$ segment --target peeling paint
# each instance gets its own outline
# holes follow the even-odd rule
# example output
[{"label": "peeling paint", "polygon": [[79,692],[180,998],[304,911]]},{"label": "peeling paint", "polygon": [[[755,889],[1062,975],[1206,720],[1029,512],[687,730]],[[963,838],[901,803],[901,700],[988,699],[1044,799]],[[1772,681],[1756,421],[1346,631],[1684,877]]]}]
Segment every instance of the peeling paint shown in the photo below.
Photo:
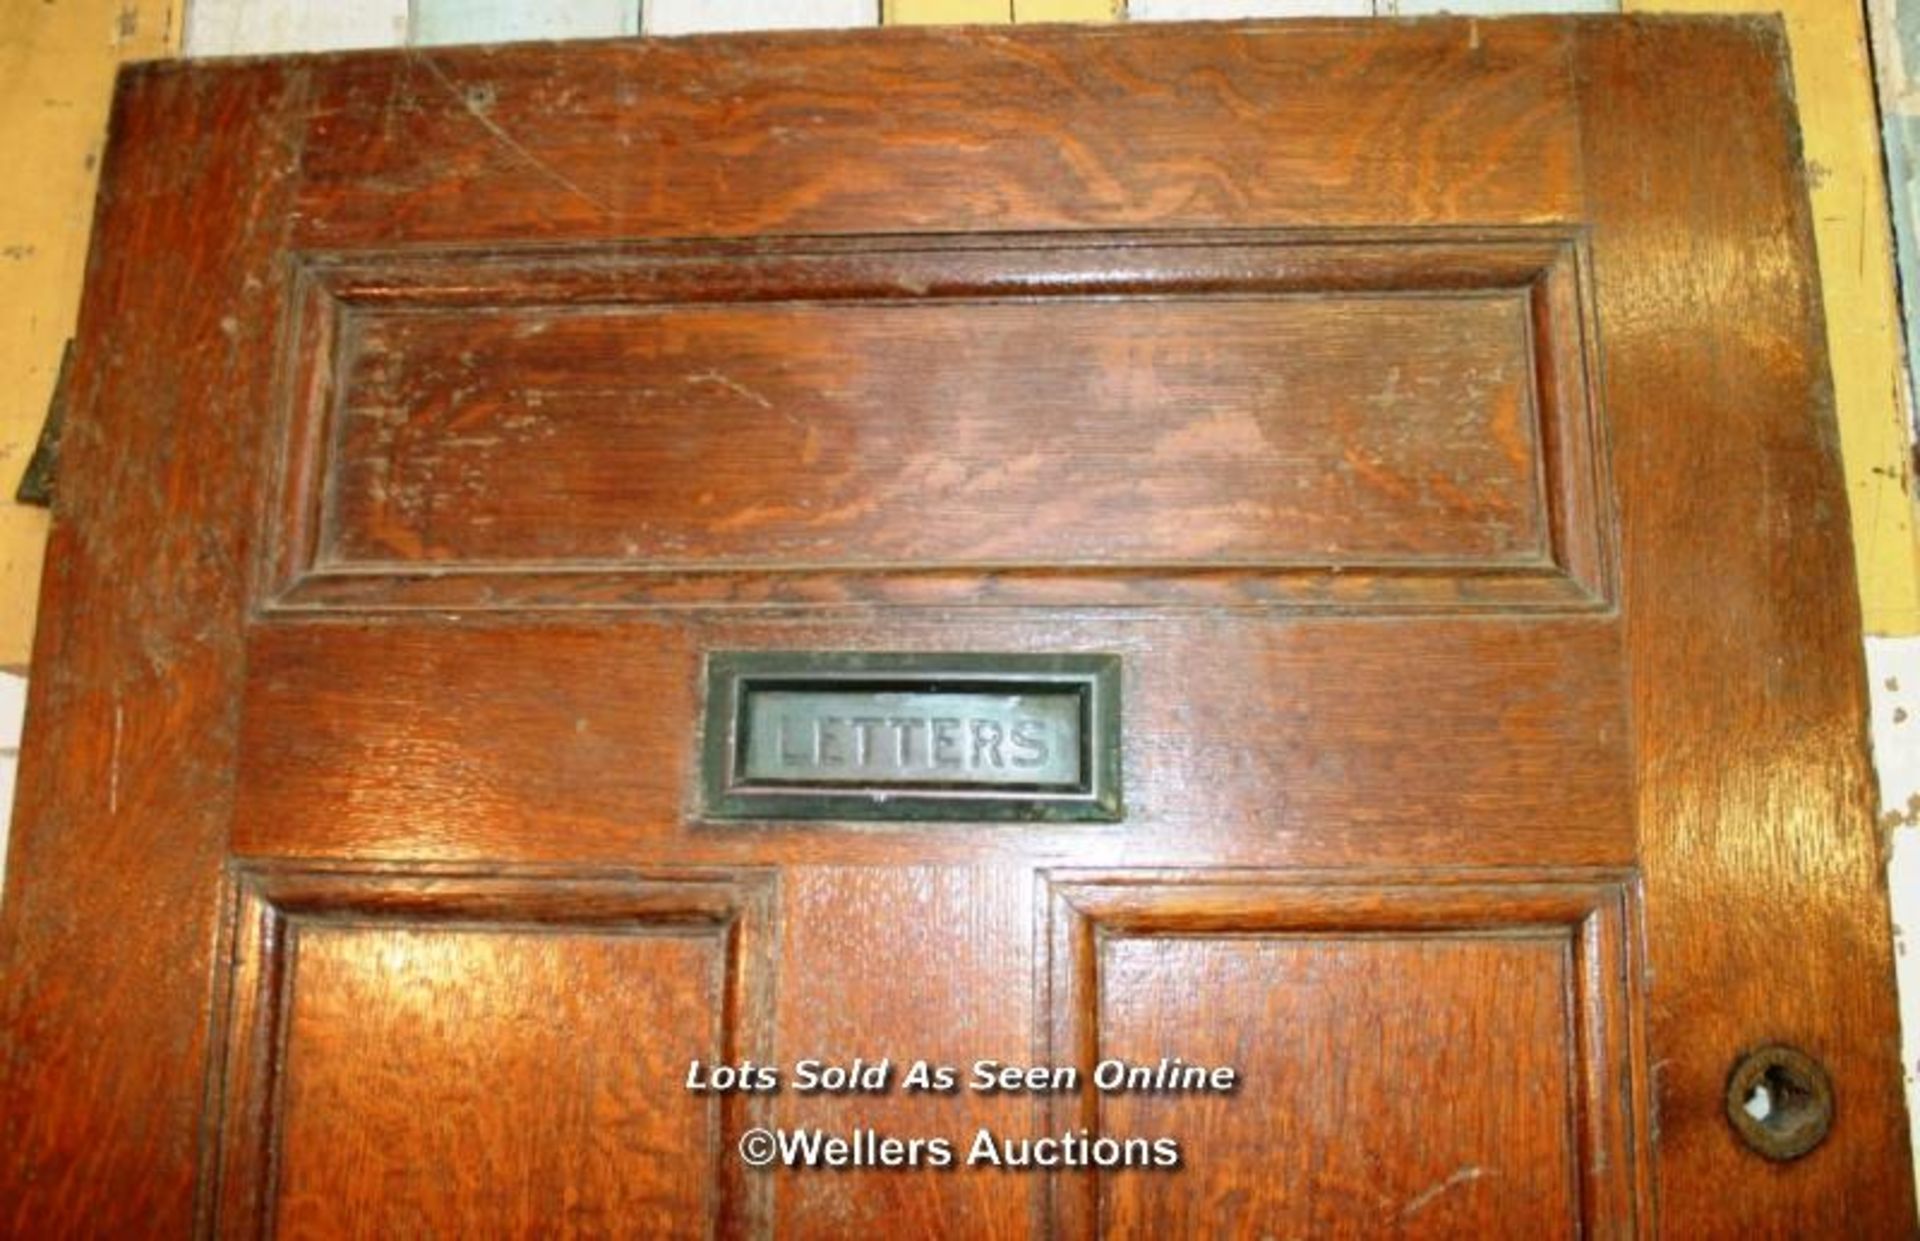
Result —
[{"label": "peeling paint", "polygon": [[[1892,8],[1893,24],[1897,39],[1901,64],[1920,69],[1920,4],[1910,0],[1892,0],[1890,7],[1886,0],[1876,0],[1876,7],[1883,9]],[[1909,75],[1903,72],[1902,77]]]},{"label": "peeling paint", "polygon": [[[1869,638],[1865,646],[1871,688],[1871,740],[1881,806],[1879,825],[1884,837],[1903,1036],[1903,1061],[1910,1114],[1920,1117],[1920,1078],[1916,1078],[1915,1066],[1920,1063],[1920,958],[1910,954],[1906,926],[1920,925],[1920,729],[1912,719],[1920,707],[1920,689],[1908,691],[1903,686],[1920,687],[1920,638]],[[1920,1176],[1920,1159],[1917,1155],[1916,1174]]]},{"label": "peeling paint", "polygon": [[[1903,296],[1903,318],[1907,341],[1920,340],[1920,116],[1889,111],[1884,117],[1883,131],[1896,241],[1897,268]],[[1907,359],[1909,385],[1917,383],[1911,350]]]},{"label": "peeling paint", "polygon": [[641,5],[628,0],[545,0],[541,3],[529,3],[524,0],[413,0],[410,6],[410,42],[416,45],[488,43],[527,39],[553,39],[633,35],[639,33]]}]

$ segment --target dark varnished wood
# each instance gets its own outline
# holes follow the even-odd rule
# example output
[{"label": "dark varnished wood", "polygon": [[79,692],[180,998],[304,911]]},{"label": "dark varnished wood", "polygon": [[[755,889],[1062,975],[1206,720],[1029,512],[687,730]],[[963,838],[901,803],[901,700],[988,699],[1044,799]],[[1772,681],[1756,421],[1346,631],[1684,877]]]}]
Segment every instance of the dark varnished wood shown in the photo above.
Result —
[{"label": "dark varnished wood", "polygon": [[555,606],[573,609],[852,601],[1261,604],[1330,610],[1585,609],[1606,604],[1609,572],[1577,236],[1536,229],[1335,241],[1309,233],[955,237],[619,245],[601,251],[316,257],[303,268],[304,305],[286,367],[294,382],[275,609]]},{"label": "dark varnished wood", "polygon": [[[75,368],[70,488],[63,480],[1,941],[0,1209],[14,1232],[658,1231],[741,1235],[1347,1232],[1701,1235],[1842,1224],[1851,1235],[1901,1235],[1912,1224],[1885,919],[1867,800],[1849,560],[1779,31],[1768,23],[1526,20],[756,36],[138,68],[124,79]],[[698,823],[701,656],[723,649],[1116,653],[1124,664],[1126,821],[1112,825]],[[1081,1063],[1102,1050],[1235,1061],[1248,1079],[1235,1099],[800,1094],[694,1100],[678,1076],[695,1053]],[[1191,1166],[1178,1174],[744,1172],[725,1147],[745,1124],[1023,1137],[1082,1120],[1182,1137]],[[1743,1050],[1794,1042],[1832,1072],[1839,1115],[1822,1148],[1780,1167],[1745,1154],[1722,1117],[1724,1076]],[[1222,411],[1261,434],[1208,447]]]},{"label": "dark varnished wood", "polygon": [[[1525,641],[1480,621],[1256,623],[1186,614],[1152,619],[1016,612],[1012,618],[936,617],[508,623],[484,616],[463,622],[458,643],[427,620],[279,623],[254,635],[234,847],[251,855],[555,861],[669,856],[707,863],[834,858],[1214,865],[1629,864],[1634,853],[1618,625],[1593,618],[1529,624]],[[720,828],[697,823],[696,739],[703,650],[836,649],[1111,652],[1123,659],[1125,824],[944,830],[869,824],[852,831],[816,825]]]},{"label": "dark varnished wood", "polygon": [[328,72],[308,130],[295,244],[308,249],[474,241],[512,233],[515,241],[1244,226],[1368,227],[1569,222],[1580,218],[1580,157],[1567,25],[1410,25],[1385,38],[1363,23],[1221,25],[1197,34],[1143,38],[1132,29],[918,30],[642,41],[570,49],[564,58],[484,50],[418,52],[338,61]]},{"label": "dark varnished wood", "polygon": [[49,547],[0,932],[0,1233],[188,1236],[200,1166],[214,939],[231,810],[251,558],[257,553],[274,361],[288,287],[281,261],[311,75],[282,65],[253,64],[215,74],[165,69],[132,70],[117,99],[72,378],[73,417],[63,440],[62,480]]},{"label": "dark varnished wood", "polygon": [[1404,559],[1534,565],[1548,555],[1532,413],[1528,299],[1515,295],[1234,300],[1133,298],[948,305],[665,309],[635,313],[371,314],[351,326],[322,554],[333,564],[619,563],[761,569],[819,564],[1082,564]]},{"label": "dark varnished wood", "polygon": [[1054,1128],[1190,1136],[1184,1177],[1057,1176],[1051,1186],[1054,1214],[1070,1234],[1181,1235],[1507,1235],[1536,1231],[1603,1236],[1629,1234],[1649,1177],[1642,1136],[1623,1123],[1641,1055],[1633,1006],[1630,891],[1616,882],[1477,884],[1466,874],[1458,886],[1395,884],[1389,875],[1362,886],[1332,876],[1175,873],[1135,871],[1106,875],[1064,871],[1045,874],[1049,1059],[1093,1069],[1110,1057],[1148,1065],[1165,1056],[1238,1067],[1244,1078],[1229,1097],[1128,1092],[1055,1097]]},{"label": "dark varnished wood", "polygon": [[[659,1087],[684,1076],[688,1062],[768,1061],[771,1051],[770,875],[578,879],[564,874],[516,878],[452,871],[398,877],[373,871],[254,868],[236,872],[230,991],[218,1080],[223,1107],[217,1180],[204,1185],[203,1222],[220,1235],[369,1236],[546,1231],[558,1221],[579,1234],[699,1235],[709,1219],[731,1232],[764,1226],[767,1185],[747,1182],[729,1147],[748,1126],[767,1122],[764,1096],[706,1097]],[[418,1152],[404,1170],[389,1162],[396,1147]]]}]

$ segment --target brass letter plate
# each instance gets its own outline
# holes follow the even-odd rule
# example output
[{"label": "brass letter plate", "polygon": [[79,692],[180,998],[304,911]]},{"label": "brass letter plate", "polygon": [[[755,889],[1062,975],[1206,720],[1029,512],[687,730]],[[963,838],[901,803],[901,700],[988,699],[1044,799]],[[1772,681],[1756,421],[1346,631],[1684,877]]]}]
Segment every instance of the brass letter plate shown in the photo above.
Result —
[{"label": "brass letter plate", "polygon": [[1119,774],[1119,658],[1111,655],[945,655],[830,652],[714,652],[708,657],[702,784],[705,816],[718,819],[1116,821],[1121,817]]}]

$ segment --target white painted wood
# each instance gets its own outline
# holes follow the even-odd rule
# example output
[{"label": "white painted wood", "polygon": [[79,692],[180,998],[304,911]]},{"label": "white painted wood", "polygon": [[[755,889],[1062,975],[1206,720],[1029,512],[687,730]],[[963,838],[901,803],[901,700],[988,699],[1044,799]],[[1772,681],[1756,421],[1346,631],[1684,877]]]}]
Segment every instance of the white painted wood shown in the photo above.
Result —
[{"label": "white painted wood", "polygon": [[14,795],[18,748],[20,744],[26,697],[26,678],[11,673],[0,673],[0,886],[4,883],[9,828]]},{"label": "white painted wood", "polygon": [[1379,12],[1384,15],[1414,16],[1446,13],[1481,16],[1558,13],[1619,13],[1621,6],[1619,0],[1380,0]]},{"label": "white painted wood", "polygon": [[408,0],[187,0],[184,49],[188,56],[211,56],[330,50],[403,45],[408,33]]},{"label": "white painted wood", "polygon": [[1892,900],[1896,974],[1902,1034],[1903,1075],[1909,1112],[1916,1178],[1920,1180],[1920,828],[1908,826],[1893,830],[1888,877]]},{"label": "white painted wood", "polygon": [[1866,654],[1870,686],[1871,739],[1883,813],[1899,816],[1903,821],[1920,827],[1920,638],[1866,638]]},{"label": "white painted wood", "polygon": [[1914,1140],[1916,1178],[1920,1178],[1920,638],[1866,638],[1873,758],[1879,783],[1882,827],[1891,830],[1891,858],[1888,870],[1902,1029],[1903,1071]]},{"label": "white painted wood", "polygon": [[640,0],[412,0],[410,43],[424,45],[632,36],[640,31]]},{"label": "white painted wood", "polygon": [[642,27],[647,34],[670,35],[730,31],[845,28],[879,25],[880,0],[643,0],[641,8]]},{"label": "white painted wood", "polygon": [[25,707],[27,681],[25,677],[16,674],[0,672],[0,753],[15,751],[19,748]]},{"label": "white painted wood", "polygon": [[1128,19],[1136,21],[1337,16],[1356,17],[1374,15],[1374,0],[1129,0],[1126,10]]},{"label": "white painted wood", "polygon": [[4,891],[5,872],[9,840],[10,819],[14,796],[17,756],[11,753],[2,753],[0,757],[0,892]]}]

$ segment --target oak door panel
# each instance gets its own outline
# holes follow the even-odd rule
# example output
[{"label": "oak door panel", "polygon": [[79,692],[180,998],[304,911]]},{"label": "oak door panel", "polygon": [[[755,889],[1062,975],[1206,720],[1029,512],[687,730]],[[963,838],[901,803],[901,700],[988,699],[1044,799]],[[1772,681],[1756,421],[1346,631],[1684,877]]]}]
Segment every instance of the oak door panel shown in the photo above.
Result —
[{"label": "oak door panel", "polygon": [[819,602],[839,598],[931,603],[1278,602],[1325,608],[1601,610],[1612,595],[1604,452],[1595,418],[1583,253],[1577,233],[1516,227],[1334,240],[1323,231],[880,237],[631,245],[565,251],[318,254],[303,258],[301,313],[289,338],[290,446],[275,541],[276,609]]},{"label": "oak door panel", "polygon": [[[1633,860],[1632,788],[1619,624],[1608,618],[1538,620],[1523,637],[1479,620],[1253,622],[1185,614],[1179,621],[1055,615],[1038,628],[986,618],[816,618],[580,619],[567,611],[529,624],[476,615],[450,644],[441,628],[416,616],[317,619],[265,627],[253,638],[233,847],[247,855],[548,863],[667,856],[707,864],[821,859],[1075,862],[1093,866],[1122,855],[1135,864],[1621,866]],[[879,824],[857,830],[789,823],[720,827],[699,821],[696,773],[703,651],[754,648],[1113,652],[1122,656],[1127,823],[985,831]]]},{"label": "oak door panel", "polygon": [[[589,565],[632,558],[661,566],[1048,564],[1400,559],[1508,563],[1550,556],[1533,427],[1526,298],[1427,298],[951,306],[646,310],[621,314],[369,315],[355,325],[336,414],[342,424],[321,556],[334,563]],[[1379,382],[1353,383],[1364,366]]]},{"label": "oak door panel", "polygon": [[[134,67],[122,80],[80,335],[0,941],[0,1211],[11,1230],[183,1234],[476,1228],[833,1235],[854,1227],[1023,1235],[1139,1230],[1905,1235],[1912,1204],[1844,511],[1781,29],[1768,21],[1528,20],[760,35]],[[1106,653],[1121,661],[1121,823],[709,822],[698,801],[705,660],[714,651]],[[1103,1053],[1238,1060],[1232,1098],[689,1092],[682,1062],[701,1055],[1096,1064]],[[757,1124],[947,1136],[1163,1128],[1184,1142],[1180,1172],[750,1171],[729,1152]],[[1826,1064],[1839,1104],[1826,1142],[1795,1163],[1764,1162],[1727,1124],[1725,1082],[1740,1054],[1780,1041]]]},{"label": "oak door panel", "polygon": [[343,60],[316,79],[291,243],[303,251],[402,245],[658,238],[1299,226],[1391,229],[1432,224],[1531,224],[1579,220],[1583,195],[1577,93],[1566,23],[1409,26],[1384,39],[1364,23],[1218,24],[1211,30],[1146,39],[1129,30],[929,32],[908,30],[626,42],[568,48],[564,72],[545,59],[449,50]]},{"label": "oak door panel", "polygon": [[528,1233],[690,1235],[758,1225],[766,1199],[727,1155],[728,1136],[767,1111],[752,1099],[661,1089],[684,1079],[689,1064],[767,1060],[771,1046],[771,892],[764,874],[582,879],[562,874],[512,879],[470,872],[407,873],[267,867],[236,870],[219,1098],[225,1108],[206,1185],[208,1217],[223,1235],[365,1236]]},{"label": "oak door panel", "polygon": [[1130,1088],[1057,1098],[1052,1119],[1059,1130],[1184,1136],[1186,1162],[1177,1174],[1098,1173],[1054,1178],[1054,1222],[1067,1234],[1262,1236],[1618,1235],[1632,1232],[1648,1170],[1634,1125],[1638,1013],[1629,937],[1636,918],[1630,889],[1617,883],[1430,886],[1224,872],[1135,872],[1049,874],[1047,1030],[1050,1056],[1094,1078],[1104,1064],[1233,1066],[1238,1078],[1230,1095]]}]

